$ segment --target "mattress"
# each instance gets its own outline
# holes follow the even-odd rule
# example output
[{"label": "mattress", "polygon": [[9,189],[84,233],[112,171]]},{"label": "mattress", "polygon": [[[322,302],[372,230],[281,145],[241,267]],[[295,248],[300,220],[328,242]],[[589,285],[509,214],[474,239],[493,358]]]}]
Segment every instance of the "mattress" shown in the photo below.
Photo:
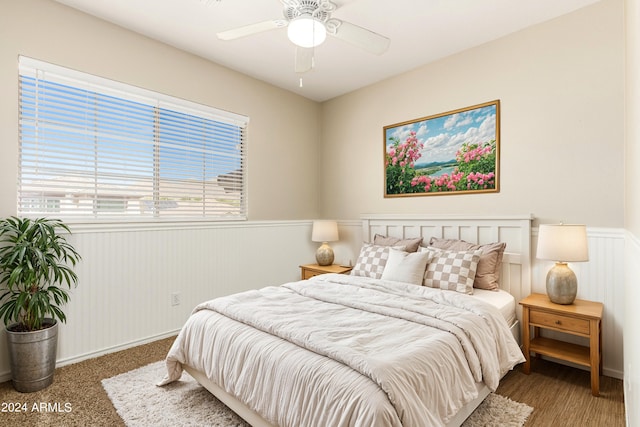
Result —
[{"label": "mattress", "polygon": [[508,325],[512,325],[516,320],[516,302],[514,297],[509,293],[503,290],[487,290],[474,288],[473,297],[481,300],[489,304],[498,309],[507,322]]}]

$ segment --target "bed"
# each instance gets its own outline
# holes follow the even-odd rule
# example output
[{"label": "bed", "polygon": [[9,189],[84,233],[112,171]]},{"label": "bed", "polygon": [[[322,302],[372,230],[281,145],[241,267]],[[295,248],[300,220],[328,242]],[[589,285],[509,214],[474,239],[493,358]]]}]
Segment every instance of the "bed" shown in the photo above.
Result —
[{"label": "bed", "polygon": [[[479,218],[369,215],[362,218],[363,245],[352,275],[327,274],[301,281],[231,295],[202,303],[193,312],[167,355],[167,375],[160,384],[166,384],[179,379],[183,369],[253,426],[385,426],[459,426],[498,384],[503,375],[524,359],[518,344],[519,314],[516,302],[530,291],[530,216]],[[464,251],[434,248],[431,244],[449,244],[461,241],[484,247],[498,241],[506,245],[499,266],[499,289],[485,290],[473,288],[471,295],[462,288],[455,290],[442,288],[442,281],[434,280],[424,287],[428,269],[453,253],[459,259]],[[367,273],[361,262],[365,247],[386,251],[385,264],[374,274]],[[464,255],[476,268],[482,249],[468,249]],[[417,240],[423,243],[410,253],[403,243]]]}]

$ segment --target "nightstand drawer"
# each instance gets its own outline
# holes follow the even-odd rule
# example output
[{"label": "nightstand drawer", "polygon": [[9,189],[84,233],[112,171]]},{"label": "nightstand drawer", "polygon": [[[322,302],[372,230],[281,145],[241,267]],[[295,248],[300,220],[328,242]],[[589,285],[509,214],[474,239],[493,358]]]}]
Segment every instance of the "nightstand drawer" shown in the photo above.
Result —
[{"label": "nightstand drawer", "polygon": [[530,323],[533,324],[556,329],[569,331],[580,334],[589,335],[590,331],[589,320],[576,318],[557,314],[534,310],[531,310],[530,315]]},{"label": "nightstand drawer", "polygon": [[321,274],[326,274],[321,272],[309,270],[304,269],[302,273],[302,279],[305,280],[310,278]]},{"label": "nightstand drawer", "polygon": [[306,280],[318,275],[330,273],[345,274],[349,274],[353,267],[348,266],[335,265],[321,266],[317,264],[308,264],[304,265],[300,265],[301,271],[301,279]]}]

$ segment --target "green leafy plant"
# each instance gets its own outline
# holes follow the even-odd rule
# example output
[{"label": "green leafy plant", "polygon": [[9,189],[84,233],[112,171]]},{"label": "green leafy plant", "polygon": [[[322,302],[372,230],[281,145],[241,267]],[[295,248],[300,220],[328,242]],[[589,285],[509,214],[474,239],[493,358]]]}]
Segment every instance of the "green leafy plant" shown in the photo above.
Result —
[{"label": "green leafy plant", "polygon": [[68,302],[69,296],[67,289],[71,289],[72,285],[77,286],[77,276],[71,268],[82,258],[61,233],[70,233],[69,227],[59,220],[44,218],[35,219],[10,217],[0,220],[0,283],[6,284],[6,288],[0,296],[0,314],[6,326],[15,321],[17,325],[12,327],[12,331],[35,331],[49,326],[42,323],[47,316],[65,322],[66,317],[60,306]]}]

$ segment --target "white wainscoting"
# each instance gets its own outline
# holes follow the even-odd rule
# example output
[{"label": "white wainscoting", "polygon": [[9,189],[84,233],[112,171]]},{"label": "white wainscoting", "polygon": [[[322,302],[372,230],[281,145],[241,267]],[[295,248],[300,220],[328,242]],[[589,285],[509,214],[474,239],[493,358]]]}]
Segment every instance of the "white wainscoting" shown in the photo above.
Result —
[{"label": "white wainscoting", "polygon": [[[76,229],[70,239],[84,258],[76,270],[79,277],[79,286],[72,291],[71,301],[65,308],[67,323],[61,324],[57,359],[60,366],[171,335],[177,333],[196,304],[215,297],[272,284],[280,284],[300,278],[299,265],[314,262],[315,243],[311,242],[311,221],[266,222],[227,223],[214,226],[200,226],[178,229],[157,229],[139,230],[120,228],[101,231]],[[0,382],[10,379],[8,355],[3,349],[0,353]],[[180,293],[181,305],[171,306],[171,295],[174,291]]]},{"label": "white wainscoting", "polygon": [[[582,263],[570,263],[570,267],[576,274],[578,281],[578,291],[577,298],[601,302],[604,306],[602,329],[603,341],[603,374],[609,376],[622,379],[624,370],[623,353],[623,331],[625,296],[624,272],[625,266],[625,233],[624,229],[598,228],[587,228],[589,251],[589,261]],[[546,293],[546,275],[549,269],[553,266],[552,262],[535,259],[537,239],[537,229],[533,229],[532,252],[533,259],[532,268],[532,292]],[[569,335],[562,335],[562,339],[586,345],[587,340]]]},{"label": "white wainscoting", "polygon": [[[61,325],[57,365],[61,366],[177,333],[196,304],[215,297],[245,290],[297,280],[300,275],[298,265],[313,262],[316,244],[310,241],[311,221],[265,221],[189,227],[181,229],[148,229],[76,230],[71,239],[84,258],[77,270],[80,280],[66,309],[67,324]],[[604,374],[622,379],[624,366],[623,361],[622,331],[624,307],[624,231],[616,229],[588,229],[590,262],[573,264],[579,283],[578,297],[603,302],[605,307],[603,324]],[[355,263],[363,239],[362,221],[339,221],[340,241],[332,244],[336,253],[336,263]],[[534,292],[544,292],[544,277],[551,264],[532,259],[532,287]],[[0,381],[9,380],[9,363],[6,351],[0,351]],[[171,295],[174,291],[180,293],[181,305],[171,306]],[[534,258],[538,232],[533,229],[532,252]]]},{"label": "white wainscoting", "polygon": [[626,253],[625,280],[626,284],[624,322],[626,326],[625,330],[624,363],[624,385],[625,409],[628,427],[635,426],[640,426],[640,333],[638,333],[638,325],[640,325],[640,310],[638,306],[640,299],[640,238],[627,231],[626,236]]}]

